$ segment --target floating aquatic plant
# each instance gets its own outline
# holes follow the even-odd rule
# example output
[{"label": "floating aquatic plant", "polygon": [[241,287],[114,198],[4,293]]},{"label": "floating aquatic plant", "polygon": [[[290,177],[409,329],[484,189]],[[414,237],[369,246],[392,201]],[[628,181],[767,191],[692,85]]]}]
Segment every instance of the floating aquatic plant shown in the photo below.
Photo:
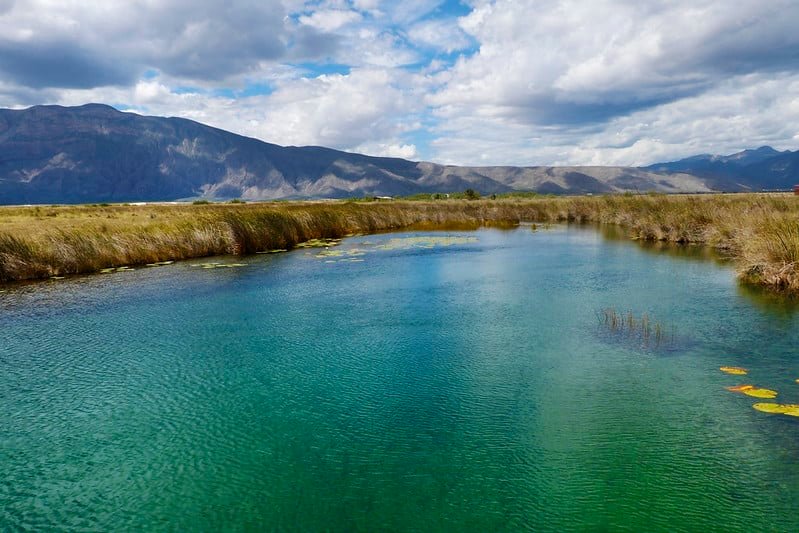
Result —
[{"label": "floating aquatic plant", "polygon": [[198,267],[204,269],[229,268],[234,268],[248,266],[244,263],[228,263],[212,262],[207,263],[195,264],[191,266]]},{"label": "floating aquatic plant", "polygon": [[342,239],[322,238],[320,239],[311,239],[297,244],[295,248],[325,248],[339,245]]},{"label": "floating aquatic plant", "polygon": [[384,244],[376,246],[377,249],[384,250],[397,250],[418,248],[427,249],[431,249],[437,247],[447,247],[478,242],[477,237],[465,236],[418,236],[414,237],[410,237],[392,238]]},{"label": "floating aquatic plant", "polygon": [[762,388],[753,388],[742,391],[745,395],[753,397],[766,399],[770,399],[778,397],[778,392],[773,390]]},{"label": "floating aquatic plant", "polygon": [[772,414],[787,414],[790,416],[799,416],[799,405],[795,404],[782,404],[761,402],[753,404],[753,408],[759,411]]},{"label": "floating aquatic plant", "polygon": [[343,257],[357,257],[365,255],[364,251],[360,249],[342,250],[332,250],[328,249],[316,254],[315,257],[320,258]]},{"label": "floating aquatic plant", "polygon": [[723,366],[719,368],[723,372],[733,375],[746,375],[749,371],[746,369],[741,367]]},{"label": "floating aquatic plant", "polygon": [[718,369],[725,373],[733,375],[746,375],[749,371],[746,369],[741,367],[723,366]]},{"label": "floating aquatic plant", "polygon": [[730,387],[726,387],[726,390],[732,392],[741,393],[753,397],[767,399],[777,398],[778,392],[770,389],[760,388],[748,384],[746,385],[741,385]]}]

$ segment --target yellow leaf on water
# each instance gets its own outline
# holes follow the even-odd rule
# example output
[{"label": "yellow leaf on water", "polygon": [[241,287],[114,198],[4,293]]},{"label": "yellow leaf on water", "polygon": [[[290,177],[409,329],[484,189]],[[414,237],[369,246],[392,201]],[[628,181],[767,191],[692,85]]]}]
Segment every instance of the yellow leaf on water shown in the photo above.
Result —
[{"label": "yellow leaf on water", "polygon": [[788,410],[788,406],[786,405],[774,403],[753,403],[753,408],[759,411],[767,413],[776,414],[784,414]]},{"label": "yellow leaf on water", "polygon": [[792,405],[794,406],[789,406],[790,408],[785,410],[783,414],[790,416],[797,417],[799,417],[799,405]]},{"label": "yellow leaf on water", "polygon": [[723,372],[733,375],[745,375],[748,373],[747,369],[741,367],[723,366],[719,368]]},{"label": "yellow leaf on water", "polygon": [[726,387],[726,390],[733,392],[743,392],[747,390],[754,389],[754,386],[750,385],[740,385],[736,386]]},{"label": "yellow leaf on water", "polygon": [[747,395],[752,397],[769,399],[774,398],[779,394],[775,391],[768,389],[754,388],[750,388],[752,389],[747,389],[741,392]]}]

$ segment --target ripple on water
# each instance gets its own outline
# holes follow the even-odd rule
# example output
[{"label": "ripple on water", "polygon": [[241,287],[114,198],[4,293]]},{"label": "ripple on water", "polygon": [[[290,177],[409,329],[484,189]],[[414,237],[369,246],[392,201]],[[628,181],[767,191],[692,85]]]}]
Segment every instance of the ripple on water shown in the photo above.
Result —
[{"label": "ripple on water", "polygon": [[[742,304],[732,283],[719,283],[718,265],[696,262],[672,271],[673,259],[561,229],[538,233],[482,231],[448,247],[374,250],[394,237],[374,236],[342,242],[340,250],[369,249],[362,264],[331,269],[296,252],[247,259],[248,268],[204,269],[175,265],[118,275],[68,279],[37,288],[18,288],[0,297],[0,465],[0,529],[150,530],[285,529],[322,530],[632,530],[795,529],[799,473],[795,443],[799,434],[797,421],[756,412],[747,398],[723,391],[731,377],[717,371],[722,364],[744,365],[764,387],[799,372],[789,352],[799,337],[791,322],[750,331],[764,311]],[[673,321],[691,343],[680,343],[679,357],[662,357],[598,335],[593,310],[609,303],[625,309],[644,309]],[[723,340],[715,336],[717,321],[726,324]]]}]

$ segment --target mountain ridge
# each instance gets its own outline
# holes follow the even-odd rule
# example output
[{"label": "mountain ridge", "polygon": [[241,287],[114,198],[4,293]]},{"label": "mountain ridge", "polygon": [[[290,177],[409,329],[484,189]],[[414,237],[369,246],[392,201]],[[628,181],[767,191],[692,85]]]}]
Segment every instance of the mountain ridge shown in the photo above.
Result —
[{"label": "mountain ridge", "polygon": [[42,105],[20,110],[0,109],[0,204],[27,203],[67,203],[177,200],[193,198],[224,199],[337,198],[361,196],[399,196],[419,193],[450,192],[471,188],[485,194],[524,191],[561,194],[608,193],[628,191],[707,192],[714,190],[750,190],[756,185],[747,172],[756,167],[767,175],[763,181],[771,186],[795,179],[799,170],[796,159],[799,152],[778,152],[765,146],[732,160],[704,156],[646,167],[542,166],[518,167],[513,166],[467,167],[365,155],[316,146],[283,146],[240,135],[180,117],[156,117],[121,111],[106,105],[93,103],[75,107]]}]

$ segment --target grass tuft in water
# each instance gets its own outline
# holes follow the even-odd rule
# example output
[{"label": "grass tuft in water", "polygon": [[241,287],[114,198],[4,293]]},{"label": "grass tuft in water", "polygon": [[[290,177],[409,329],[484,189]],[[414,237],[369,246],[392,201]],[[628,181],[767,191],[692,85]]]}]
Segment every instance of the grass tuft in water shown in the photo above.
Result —
[{"label": "grass tuft in water", "polygon": [[669,332],[663,323],[652,319],[646,312],[639,317],[631,312],[621,313],[613,308],[604,308],[597,313],[599,322],[612,334],[640,341],[642,345],[656,348],[667,342],[672,343],[674,339],[674,327]]}]

